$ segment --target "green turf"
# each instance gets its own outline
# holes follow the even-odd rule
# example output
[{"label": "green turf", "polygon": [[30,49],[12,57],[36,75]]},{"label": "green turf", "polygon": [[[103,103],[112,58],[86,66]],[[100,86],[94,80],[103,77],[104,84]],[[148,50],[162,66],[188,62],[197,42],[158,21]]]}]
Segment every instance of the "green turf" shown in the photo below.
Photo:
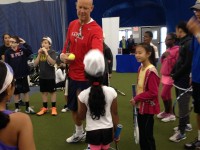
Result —
[{"label": "green turf", "polygon": [[[43,116],[30,115],[31,117],[34,129],[34,134],[37,150],[81,150],[85,149],[87,145],[83,142],[75,144],[69,144],[65,142],[65,139],[70,136],[74,131],[74,126],[72,121],[70,112],[65,113],[61,113],[60,111],[64,105],[64,101],[63,92],[58,92],[57,99],[57,104],[58,116],[51,116],[49,112]],[[124,126],[122,130],[120,143],[118,145],[120,150],[139,150],[139,146],[134,143],[133,134],[133,116],[132,107],[129,102],[131,98],[132,93],[131,92],[131,84],[136,82],[136,74],[132,73],[116,73],[114,72],[112,76],[111,83],[112,86],[124,92],[127,95],[125,96],[118,95],[118,105],[119,109],[120,123]],[[164,123],[159,120],[155,117],[155,128],[154,132],[157,148],[157,150],[182,150],[184,143],[191,141],[197,134],[195,120],[195,116],[192,112],[191,118],[191,122],[193,126],[193,131],[187,133],[187,139],[182,141],[179,143],[175,143],[168,141],[169,137],[173,134],[173,127],[177,126],[178,121],[168,123]],[[42,104],[41,97],[40,93],[36,93],[31,96],[31,105],[34,105],[34,110],[38,111]],[[160,100],[161,107],[163,107],[162,101]],[[12,108],[14,106],[9,106]]]}]

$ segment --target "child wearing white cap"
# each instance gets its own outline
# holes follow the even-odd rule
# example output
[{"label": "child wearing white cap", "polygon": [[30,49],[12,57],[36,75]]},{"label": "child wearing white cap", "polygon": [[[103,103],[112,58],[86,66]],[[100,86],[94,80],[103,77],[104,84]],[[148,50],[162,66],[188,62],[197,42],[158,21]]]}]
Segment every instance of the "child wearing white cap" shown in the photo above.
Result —
[{"label": "child wearing white cap", "polygon": [[40,91],[42,95],[43,105],[43,106],[39,112],[36,114],[39,116],[44,115],[48,110],[47,104],[48,102],[48,95],[49,93],[51,97],[52,109],[51,107],[52,113],[50,113],[54,116],[58,115],[57,114],[56,105],[56,91],[55,74],[55,70],[54,65],[56,62],[56,55],[55,51],[51,49],[52,41],[50,37],[43,37],[41,43],[41,47],[38,51],[38,55],[34,62],[35,66],[39,65],[39,69],[40,71],[39,75]]},{"label": "child wearing white cap", "polygon": [[[84,61],[86,78],[88,79],[91,85],[90,87],[82,91],[78,96],[78,117],[82,120],[86,119],[86,141],[90,146],[90,150],[105,149],[105,150],[109,149],[110,144],[113,140],[113,128],[116,129],[118,122],[119,124],[119,119],[117,107],[117,94],[115,90],[111,87],[105,86],[102,85],[105,68],[104,55],[98,50],[90,50],[85,56]],[[119,139],[114,139],[115,141],[119,141]]]}]

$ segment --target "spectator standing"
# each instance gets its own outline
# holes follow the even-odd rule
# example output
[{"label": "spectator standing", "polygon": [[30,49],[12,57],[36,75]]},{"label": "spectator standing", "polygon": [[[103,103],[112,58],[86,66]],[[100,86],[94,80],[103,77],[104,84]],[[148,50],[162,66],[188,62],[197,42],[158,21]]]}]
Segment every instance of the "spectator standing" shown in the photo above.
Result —
[{"label": "spectator standing", "polygon": [[195,138],[195,140],[190,143],[185,144],[185,148],[190,149],[200,149],[200,91],[200,75],[199,77],[200,71],[200,31],[200,24],[199,26],[200,20],[200,2],[197,0],[194,6],[193,6],[190,8],[194,11],[195,17],[192,17],[187,24],[187,26],[189,30],[193,35],[193,38],[191,44],[191,50],[193,55],[192,60],[192,84],[193,92],[192,94],[194,102],[193,101],[194,107],[194,111],[196,114],[197,120],[197,138]]},{"label": "spectator standing", "polygon": [[[180,22],[176,27],[176,34],[179,39],[179,46],[180,46],[178,59],[172,71],[171,76],[174,81],[176,96],[177,97],[181,94],[187,89],[191,86],[190,83],[190,76],[192,61],[192,53],[190,50],[191,41],[192,39],[187,28],[187,26],[186,22]],[[190,123],[190,117],[189,115],[185,116],[186,113],[187,115],[189,111],[190,99],[190,92],[188,92],[181,96],[178,102],[179,110],[179,117],[180,115],[178,127],[174,127],[175,132],[174,135],[169,138],[170,140],[174,142],[178,142],[181,140],[185,139],[186,137],[185,131],[191,131],[192,127]]]},{"label": "spectator standing", "polygon": [[144,40],[143,38],[144,42],[144,43],[149,44],[151,45],[155,52],[156,65],[157,67],[158,58],[159,60],[159,55],[157,46],[155,46],[152,42],[153,37],[153,33],[150,31],[146,31],[144,34]]},{"label": "spectator standing", "polygon": [[38,53],[37,57],[34,62],[35,67],[36,66],[39,65],[39,71],[40,69],[39,75],[39,79],[40,91],[42,95],[43,106],[39,112],[36,114],[39,116],[44,115],[48,110],[48,94],[50,94],[51,99],[51,103],[52,107],[51,110],[51,114],[52,116],[56,116],[57,115],[56,104],[56,89],[55,74],[55,70],[54,66],[56,62],[56,55],[55,51],[51,49],[52,43],[52,41],[50,37],[45,36],[44,38],[43,36],[41,43],[41,47],[38,51]]},{"label": "spectator standing", "polygon": [[167,49],[162,55],[161,58],[161,68],[160,72],[162,76],[161,80],[162,86],[161,98],[162,98],[165,110],[157,115],[157,117],[161,119],[161,121],[165,122],[174,121],[176,120],[176,118],[173,113],[172,110],[172,96],[171,91],[174,82],[170,75],[171,75],[171,72],[178,58],[179,52],[179,46],[175,45],[176,41],[176,35],[173,33],[169,33],[166,38],[165,41],[165,42]]},{"label": "spectator standing", "polygon": [[154,51],[150,46],[149,44],[141,43],[136,46],[136,50],[135,54],[137,61],[142,63],[142,64],[138,71],[138,75],[136,92],[136,96],[131,99],[130,103],[139,107],[138,119],[139,133],[139,137],[140,149],[143,150],[156,150],[156,146],[154,136],[154,114],[158,114],[160,112],[160,108],[158,99],[159,83],[160,79],[158,75],[158,73],[154,65],[153,65],[155,61],[155,55]]},{"label": "spectator standing", "polygon": [[3,34],[2,37],[3,44],[0,48],[0,60],[6,61],[5,60],[5,53],[7,49],[10,49],[10,35],[7,33]]},{"label": "spectator standing", "polygon": [[[5,62],[6,62],[13,68],[14,72],[14,76],[16,80],[16,84],[14,94],[15,108],[15,112],[16,112],[20,111],[19,106],[20,95],[21,93],[25,96],[24,97],[26,108],[25,112],[30,114],[34,114],[35,113],[33,109],[29,106],[29,92],[30,90],[27,77],[30,73],[28,63],[27,65],[28,57],[32,54],[32,50],[31,46],[26,43],[26,41],[21,38],[20,38],[17,36],[11,36],[10,41],[10,49],[6,50],[5,57]],[[20,44],[22,44],[22,47],[20,47]]]}]

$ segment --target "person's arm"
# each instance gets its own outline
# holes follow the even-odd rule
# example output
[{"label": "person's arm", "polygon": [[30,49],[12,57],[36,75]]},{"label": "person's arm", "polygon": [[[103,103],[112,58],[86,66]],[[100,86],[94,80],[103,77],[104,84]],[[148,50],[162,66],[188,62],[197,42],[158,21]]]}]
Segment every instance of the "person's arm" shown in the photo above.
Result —
[{"label": "person's arm", "polygon": [[[114,127],[114,134],[117,128],[118,123],[119,125],[119,120],[118,109],[117,102],[117,98],[113,99],[111,106],[111,111],[112,119]],[[117,142],[119,142],[120,138],[119,136],[118,139],[113,139]]]},{"label": "person's arm", "polygon": [[111,106],[111,113],[114,127],[116,130],[118,123],[119,125],[119,120],[118,111],[117,102],[117,98],[115,98],[112,103]]},{"label": "person's arm", "polygon": [[20,44],[22,44],[25,49],[24,52],[26,55],[26,56],[30,56],[32,53],[33,55],[32,48],[29,44],[28,45],[24,39],[20,38]]},{"label": "person's arm", "polygon": [[20,124],[19,128],[20,127],[18,135],[18,146],[19,150],[36,150],[35,143],[34,144],[33,128],[31,120],[29,116],[25,114],[21,114],[17,116],[20,121],[19,124]]},{"label": "person's arm", "polygon": [[81,102],[79,98],[78,99],[78,119],[83,120],[85,120],[86,116],[87,108],[85,104]]},{"label": "person's arm", "polygon": [[35,60],[34,61],[34,66],[38,66],[40,60],[41,52],[42,54],[42,49],[41,47],[38,51],[38,54]]},{"label": "person's arm", "polygon": [[56,60],[52,58],[53,57],[49,55],[47,49],[46,49],[43,47],[42,49],[44,53],[46,56],[47,61],[50,65],[54,66],[56,62]]},{"label": "person's arm", "polygon": [[136,103],[139,102],[151,100],[154,100],[157,96],[158,98],[158,92],[159,88],[158,90],[159,84],[158,86],[158,81],[157,77],[158,78],[156,74],[155,73],[151,73],[149,76],[148,82],[147,84],[147,88],[148,90],[141,93],[135,96],[134,99]]},{"label": "person's arm", "polygon": [[178,79],[189,70],[187,69],[190,69],[192,64],[192,53],[189,49],[190,47],[190,43],[191,42],[187,43],[186,47],[185,45],[186,55],[184,55],[188,57],[185,57],[184,63],[180,66],[182,67],[176,68],[177,69],[173,71],[175,71],[173,75],[172,73],[171,77],[174,79],[172,80],[176,80]]}]

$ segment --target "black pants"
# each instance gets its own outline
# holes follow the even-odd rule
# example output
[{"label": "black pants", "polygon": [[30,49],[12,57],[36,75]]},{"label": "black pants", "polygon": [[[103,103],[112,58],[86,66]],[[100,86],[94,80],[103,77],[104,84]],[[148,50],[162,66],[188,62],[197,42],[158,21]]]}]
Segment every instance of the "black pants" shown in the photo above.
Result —
[{"label": "black pants", "polygon": [[140,142],[140,149],[143,150],[156,150],[155,140],[153,135],[154,119],[154,115],[148,114],[142,114],[144,115],[138,114],[138,120],[139,130],[140,140],[139,138]]}]

